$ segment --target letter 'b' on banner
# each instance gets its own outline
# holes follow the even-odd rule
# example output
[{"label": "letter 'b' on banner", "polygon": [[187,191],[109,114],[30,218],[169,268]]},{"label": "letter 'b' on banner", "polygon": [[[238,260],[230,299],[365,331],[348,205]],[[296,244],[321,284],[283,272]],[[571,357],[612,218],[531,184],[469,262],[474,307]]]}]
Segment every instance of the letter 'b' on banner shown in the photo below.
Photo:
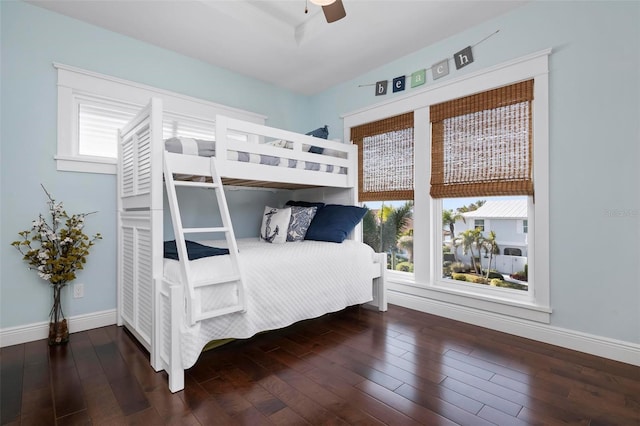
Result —
[{"label": "letter 'b' on banner", "polygon": [[387,87],[388,81],[386,80],[382,81],[378,81],[376,84],[376,96],[386,95],[387,91]]}]

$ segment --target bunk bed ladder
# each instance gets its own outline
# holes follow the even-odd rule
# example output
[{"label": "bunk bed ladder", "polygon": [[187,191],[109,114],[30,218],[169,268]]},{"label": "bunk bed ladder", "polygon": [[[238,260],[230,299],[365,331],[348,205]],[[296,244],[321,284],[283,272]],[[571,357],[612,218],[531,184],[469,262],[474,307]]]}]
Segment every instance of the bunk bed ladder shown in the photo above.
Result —
[{"label": "bunk bed ladder", "polygon": [[[177,248],[179,257],[183,282],[186,282],[186,307],[187,319],[192,326],[202,320],[246,310],[246,291],[239,262],[237,244],[234,233],[221,179],[217,172],[215,157],[211,157],[210,166],[210,176],[213,182],[199,182],[175,180],[172,172],[171,161],[172,154],[165,152],[164,159],[164,171],[165,181]],[[222,276],[212,280],[196,281],[192,278],[190,264],[182,259],[188,259],[185,234],[206,234],[224,234],[229,252],[230,270]],[[211,189],[215,192],[216,200],[222,221],[222,227],[209,227],[187,228],[183,227],[179,204],[177,198],[176,187],[185,187]],[[231,284],[236,286],[237,299],[232,303],[219,308],[207,309],[202,308],[202,293],[206,288],[223,284]]]}]

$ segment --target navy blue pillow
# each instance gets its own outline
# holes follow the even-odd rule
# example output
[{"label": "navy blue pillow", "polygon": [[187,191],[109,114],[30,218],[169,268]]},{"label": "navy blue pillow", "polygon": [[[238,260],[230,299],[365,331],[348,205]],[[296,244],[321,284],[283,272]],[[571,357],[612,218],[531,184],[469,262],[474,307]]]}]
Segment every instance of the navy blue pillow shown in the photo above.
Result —
[{"label": "navy blue pillow", "polygon": [[321,127],[310,132],[306,133],[306,135],[308,135],[321,138],[323,139],[327,139],[329,134],[327,125],[323,126],[325,127]]},{"label": "navy blue pillow", "polygon": [[[203,245],[193,241],[185,240],[189,260],[193,260],[211,256],[224,255],[229,255],[229,250],[227,249],[219,248]],[[178,252],[175,239],[174,240],[164,242],[164,258],[179,260]]]},{"label": "navy blue pillow", "polygon": [[[327,125],[324,126],[309,132],[305,134],[308,135],[324,139],[327,139],[329,134]],[[322,154],[324,150],[324,148],[315,146],[311,146],[308,151],[309,152],[311,153]]]},{"label": "navy blue pillow", "polygon": [[364,207],[341,205],[329,204],[318,210],[309,227],[305,236],[305,240],[325,241],[330,242],[342,243],[348,235],[362,219],[366,213],[368,209]]}]

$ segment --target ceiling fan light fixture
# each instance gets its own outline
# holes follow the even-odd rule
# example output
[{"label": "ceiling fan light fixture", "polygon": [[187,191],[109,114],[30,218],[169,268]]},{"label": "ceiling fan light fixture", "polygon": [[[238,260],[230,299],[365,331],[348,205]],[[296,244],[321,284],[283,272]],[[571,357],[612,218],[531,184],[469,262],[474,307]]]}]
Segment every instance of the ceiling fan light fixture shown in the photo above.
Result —
[{"label": "ceiling fan light fixture", "polygon": [[323,11],[326,19],[328,23],[331,23],[340,20],[346,16],[346,12],[343,5],[342,0],[336,0],[330,4],[326,6],[322,6]]},{"label": "ceiling fan light fixture", "polygon": [[310,2],[319,6],[326,6],[331,4],[335,2],[337,0],[309,0],[312,1]]}]

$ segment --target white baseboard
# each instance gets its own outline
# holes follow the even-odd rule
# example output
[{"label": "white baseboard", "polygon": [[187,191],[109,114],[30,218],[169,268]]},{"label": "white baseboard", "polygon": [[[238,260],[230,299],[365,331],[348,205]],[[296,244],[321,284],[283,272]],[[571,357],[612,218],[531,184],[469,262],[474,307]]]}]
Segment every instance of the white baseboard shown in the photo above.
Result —
[{"label": "white baseboard", "polygon": [[468,323],[538,341],[630,364],[640,366],[640,345],[632,343],[589,334],[493,313],[407,294],[389,291],[388,303]]},{"label": "white baseboard", "polygon": [[[0,332],[0,347],[4,347],[48,338],[48,321],[37,323],[27,325],[1,329]],[[111,325],[116,323],[116,309],[75,316],[67,318],[69,325],[69,332],[73,333],[106,326]]]}]

